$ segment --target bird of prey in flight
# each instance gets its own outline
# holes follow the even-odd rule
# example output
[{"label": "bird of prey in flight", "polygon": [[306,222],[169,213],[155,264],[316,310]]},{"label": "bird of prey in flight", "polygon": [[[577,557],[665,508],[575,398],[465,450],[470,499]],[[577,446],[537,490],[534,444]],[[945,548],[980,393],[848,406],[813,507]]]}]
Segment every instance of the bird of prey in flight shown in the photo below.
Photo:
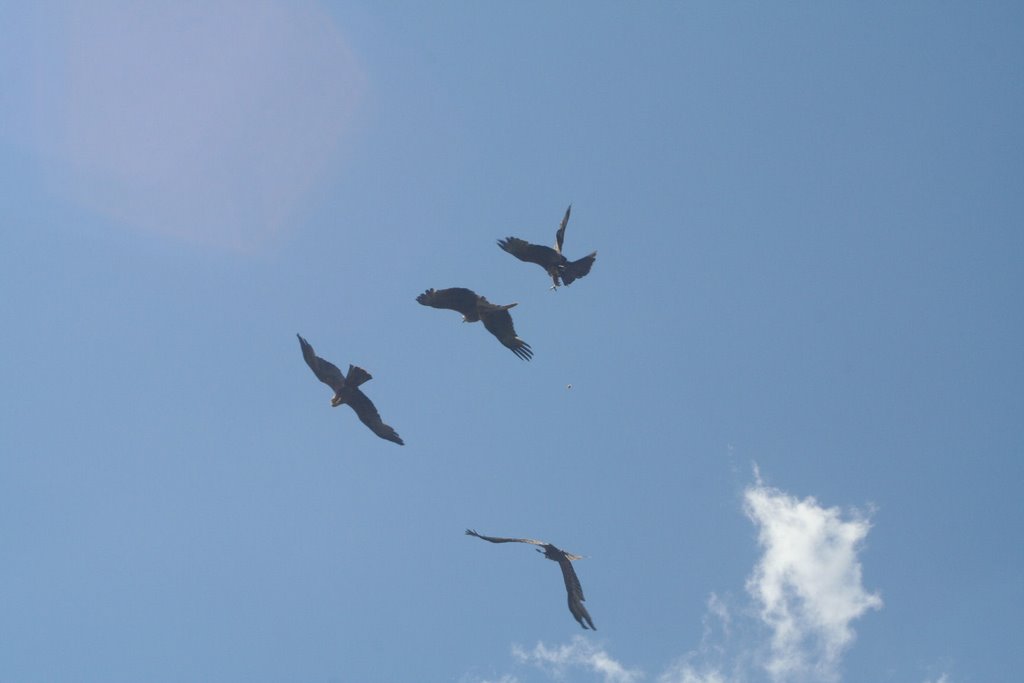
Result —
[{"label": "bird of prey in flight", "polygon": [[455,310],[463,315],[463,322],[483,322],[485,328],[518,357],[524,360],[531,360],[533,353],[529,344],[517,337],[511,316],[508,310],[518,304],[496,305],[491,303],[485,298],[466,288],[456,287],[438,290],[430,288],[416,298],[418,303],[436,308]]},{"label": "bird of prey in flight", "polygon": [[500,248],[523,261],[537,264],[544,268],[553,281],[552,290],[556,289],[561,283],[567,286],[575,280],[588,274],[596,258],[597,251],[575,261],[570,261],[563,255],[562,250],[565,230],[571,213],[571,205],[569,205],[556,233],[556,243],[554,248],[532,244],[515,237],[508,237],[497,242]]},{"label": "bird of prey in flight", "polygon": [[494,537],[483,535],[471,529],[466,529],[466,534],[494,543],[507,543],[511,542],[524,543],[540,546],[536,551],[543,553],[546,558],[559,564],[563,577],[568,599],[568,607],[573,616],[583,629],[597,630],[583,603],[585,599],[579,580],[570,562],[584,558],[582,556],[571,554],[549,543],[537,540],[524,538],[510,538]]},{"label": "bird of prey in flight", "polygon": [[349,365],[348,374],[344,376],[337,366],[316,355],[313,348],[302,336],[297,334],[304,359],[318,379],[333,389],[335,393],[331,400],[332,408],[346,403],[354,410],[359,419],[377,435],[381,438],[404,446],[405,444],[393,428],[383,422],[373,403],[358,387],[373,378],[367,371],[357,366]]}]

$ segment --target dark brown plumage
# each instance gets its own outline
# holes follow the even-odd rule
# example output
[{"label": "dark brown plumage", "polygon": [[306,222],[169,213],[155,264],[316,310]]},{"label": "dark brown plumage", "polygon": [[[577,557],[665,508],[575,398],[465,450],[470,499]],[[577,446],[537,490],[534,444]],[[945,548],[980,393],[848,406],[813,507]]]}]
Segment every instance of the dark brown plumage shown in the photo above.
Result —
[{"label": "dark brown plumage", "polygon": [[569,261],[562,253],[565,230],[571,213],[571,205],[569,205],[557,231],[555,248],[532,244],[515,237],[509,237],[498,241],[499,247],[523,261],[537,264],[544,268],[553,281],[552,289],[557,288],[561,283],[567,286],[575,280],[588,274],[596,258],[596,251],[576,261]]},{"label": "dark brown plumage", "polygon": [[463,322],[471,322],[482,321],[486,329],[518,357],[524,360],[531,360],[533,353],[529,344],[517,337],[511,316],[508,310],[518,304],[496,305],[491,303],[485,298],[466,288],[457,287],[439,290],[429,289],[417,297],[417,302],[423,305],[438,308],[455,310],[463,315]]},{"label": "dark brown plumage", "polygon": [[342,374],[338,367],[316,355],[313,348],[302,336],[297,334],[304,359],[318,379],[333,389],[335,393],[331,400],[332,408],[346,403],[351,407],[362,422],[381,438],[402,445],[403,441],[392,427],[384,423],[373,403],[358,387],[373,378],[368,372],[359,367],[350,365],[347,376]]},{"label": "dark brown plumage", "polygon": [[557,562],[561,569],[568,599],[568,607],[573,616],[582,628],[596,630],[592,620],[583,603],[585,599],[579,580],[570,562],[584,558],[581,556],[568,553],[549,543],[532,539],[492,537],[481,534],[471,529],[466,529],[466,534],[494,543],[507,543],[511,542],[524,543],[540,546],[537,551],[542,552],[547,559]]}]

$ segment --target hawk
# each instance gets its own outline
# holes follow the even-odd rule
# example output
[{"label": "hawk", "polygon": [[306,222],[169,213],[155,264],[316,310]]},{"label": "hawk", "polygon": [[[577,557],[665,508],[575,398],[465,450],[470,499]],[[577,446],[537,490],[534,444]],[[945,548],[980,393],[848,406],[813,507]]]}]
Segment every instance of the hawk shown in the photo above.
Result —
[{"label": "hawk", "polygon": [[297,335],[304,359],[318,379],[333,389],[335,393],[331,400],[332,408],[346,403],[354,410],[359,419],[377,435],[381,438],[402,445],[403,441],[393,428],[383,422],[373,403],[358,387],[373,378],[366,370],[350,364],[347,375],[343,375],[338,367],[316,355],[313,348],[301,335]]},{"label": "hawk", "polygon": [[545,558],[559,563],[568,597],[568,607],[573,616],[583,629],[597,630],[583,603],[585,599],[579,580],[570,562],[584,557],[569,553],[547,542],[524,538],[510,538],[494,537],[483,535],[471,529],[467,529],[464,534],[472,536],[494,543],[506,543],[511,542],[526,543],[538,546],[537,552],[543,553]]},{"label": "hawk", "polygon": [[556,243],[554,248],[532,244],[515,237],[509,237],[498,241],[499,247],[521,260],[539,265],[546,271],[553,281],[552,290],[556,289],[561,283],[567,286],[577,279],[583,277],[589,273],[597,255],[596,251],[576,261],[570,261],[563,255],[562,250],[565,230],[571,213],[571,204],[570,204],[556,233]]},{"label": "hawk", "polygon": [[466,288],[457,287],[440,290],[429,289],[417,297],[417,302],[423,305],[438,308],[455,310],[463,315],[463,322],[483,322],[485,328],[518,357],[524,360],[531,360],[533,353],[529,344],[517,337],[511,316],[508,310],[518,304],[496,305],[491,303],[485,298]]}]

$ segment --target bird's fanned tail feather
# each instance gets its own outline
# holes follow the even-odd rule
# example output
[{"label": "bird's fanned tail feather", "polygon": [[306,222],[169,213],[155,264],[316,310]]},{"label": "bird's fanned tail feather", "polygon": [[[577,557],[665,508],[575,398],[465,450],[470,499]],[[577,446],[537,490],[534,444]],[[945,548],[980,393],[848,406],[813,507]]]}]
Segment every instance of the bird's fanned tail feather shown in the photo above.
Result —
[{"label": "bird's fanned tail feather", "polygon": [[594,252],[576,261],[567,262],[560,268],[560,272],[563,284],[568,285],[577,279],[585,276],[589,273],[598,253]]},{"label": "bird's fanned tail feather", "polygon": [[352,387],[357,387],[373,378],[369,372],[358,366],[350,365],[348,371],[346,378],[346,383]]}]

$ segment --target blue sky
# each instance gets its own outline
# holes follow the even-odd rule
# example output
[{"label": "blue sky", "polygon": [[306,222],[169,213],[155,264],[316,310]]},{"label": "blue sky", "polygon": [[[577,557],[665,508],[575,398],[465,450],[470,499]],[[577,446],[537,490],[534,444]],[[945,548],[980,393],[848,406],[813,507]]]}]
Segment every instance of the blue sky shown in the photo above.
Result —
[{"label": "blue sky", "polygon": [[[1006,680],[1024,667],[1018,618],[1023,604],[1024,377],[1024,10],[1013,3],[648,3],[447,3],[67,3],[0,3],[0,181],[0,377],[0,681],[251,681],[720,683],[828,681],[959,683]],[[336,365],[359,364],[375,376],[363,389],[407,442],[403,448],[376,438],[314,378],[301,359],[296,332]],[[417,293],[447,286],[468,286],[498,303],[516,302],[515,327],[536,353],[526,364],[457,314],[417,306]],[[542,271],[500,251],[494,241],[511,235],[548,245],[569,202],[568,255],[599,254],[591,275],[554,293]],[[558,568],[522,545],[490,546],[462,535],[469,526],[491,535],[540,537],[587,558],[575,563],[598,631],[582,633],[568,612]]]}]

